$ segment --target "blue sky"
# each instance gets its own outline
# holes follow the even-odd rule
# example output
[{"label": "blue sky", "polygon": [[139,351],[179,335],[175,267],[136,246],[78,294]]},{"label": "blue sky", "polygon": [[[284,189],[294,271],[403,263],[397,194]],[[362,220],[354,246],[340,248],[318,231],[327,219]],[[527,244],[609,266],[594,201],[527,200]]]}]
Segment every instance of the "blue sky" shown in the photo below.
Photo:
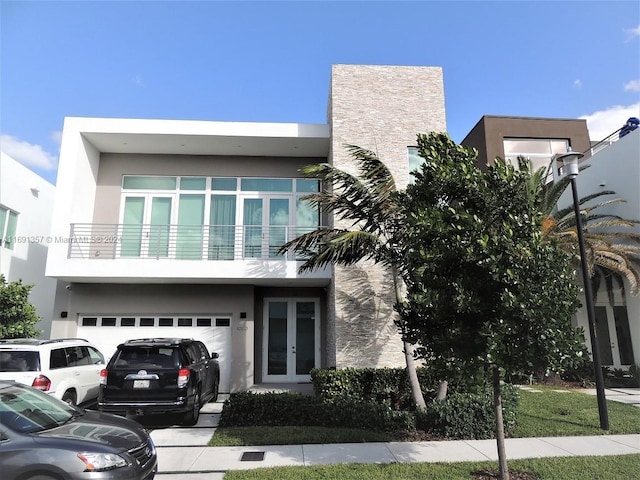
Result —
[{"label": "blue sky", "polygon": [[0,1],[0,149],[54,183],[64,116],[278,122],[325,123],[331,64],[422,65],[443,67],[448,133],[458,143],[484,114],[565,118],[586,118],[593,140],[619,129],[629,116],[640,116],[640,1],[409,1],[405,2],[289,1],[226,2],[210,1]]}]

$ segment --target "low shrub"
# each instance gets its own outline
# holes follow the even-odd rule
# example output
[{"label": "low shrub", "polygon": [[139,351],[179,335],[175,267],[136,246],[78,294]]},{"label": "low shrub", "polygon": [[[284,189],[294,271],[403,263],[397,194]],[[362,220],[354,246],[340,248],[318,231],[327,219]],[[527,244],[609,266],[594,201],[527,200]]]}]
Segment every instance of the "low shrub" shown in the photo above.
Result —
[{"label": "low shrub", "polygon": [[[271,393],[259,394],[247,392],[231,394],[229,399],[225,402],[220,421],[220,427],[263,426],[309,426],[364,429],[382,431],[405,431],[418,429],[443,438],[485,439],[494,437],[495,423],[492,404],[493,393],[488,391],[480,393],[452,393],[443,401],[429,402],[425,412],[395,410],[386,404],[350,398],[344,395],[335,395],[329,398],[324,398],[293,393]],[[503,412],[506,434],[514,427],[518,398],[517,388],[510,385],[503,385]]]},{"label": "low shrub", "polygon": [[225,402],[220,421],[221,427],[240,426],[310,426],[356,428],[386,431],[411,429],[415,428],[415,419],[411,412],[393,410],[386,405],[360,401],[342,396],[335,396],[330,399],[291,393],[273,393],[257,394],[249,392],[231,394],[229,399]]},{"label": "low shrub", "polygon": [[[437,436],[455,439],[481,439],[494,438],[495,426],[495,417],[493,411],[493,393],[490,389],[479,393],[454,393],[447,396],[446,400],[433,402],[427,405],[427,410],[423,412],[416,412],[416,427]],[[517,408],[519,396],[516,386],[505,384],[502,388],[503,420],[506,435],[508,435],[515,425]]]},{"label": "low shrub", "polygon": [[[394,409],[399,410],[411,409],[414,403],[405,368],[345,368],[343,369],[315,369],[311,371],[311,378],[315,394],[320,397],[327,399],[336,396],[346,396],[376,403],[384,403]],[[448,391],[452,393],[478,390],[484,390],[483,386],[478,387],[482,382],[482,371],[472,376],[464,375],[463,370],[452,369],[448,375],[435,373],[432,368],[421,367],[417,369],[418,378],[425,398],[428,402],[434,397],[442,378],[446,378],[448,382]]]}]

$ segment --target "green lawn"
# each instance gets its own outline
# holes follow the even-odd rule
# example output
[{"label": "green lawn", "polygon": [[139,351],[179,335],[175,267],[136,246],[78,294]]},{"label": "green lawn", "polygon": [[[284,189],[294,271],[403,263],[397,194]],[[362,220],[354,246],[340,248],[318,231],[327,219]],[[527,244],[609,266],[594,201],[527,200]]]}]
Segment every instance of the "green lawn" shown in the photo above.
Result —
[{"label": "green lawn", "polygon": [[340,428],[308,427],[289,427],[257,426],[255,427],[233,427],[219,428],[209,442],[208,446],[236,446],[259,445],[310,444],[345,443],[378,442],[385,442],[400,438],[387,433],[364,430]]},{"label": "green lawn", "polygon": [[[450,464],[424,464],[354,465],[340,465],[297,467],[286,467],[226,472],[224,480],[254,480],[258,479],[283,480],[312,480],[329,479],[352,480],[468,480],[473,478],[472,472],[497,470],[497,464],[493,462],[467,462]],[[551,458],[509,461],[509,469],[513,474],[517,471],[533,473],[541,480],[627,480],[637,478],[640,471],[640,455],[623,455],[606,457],[579,457]]]},{"label": "green lawn", "polygon": [[[584,435],[594,435],[606,433],[599,428],[599,415],[596,397],[568,389],[562,389],[557,387],[535,386],[536,390],[542,390],[542,394],[521,390],[521,395],[517,418],[517,425],[512,436],[519,437],[567,436]],[[607,401],[610,427],[609,434],[621,434],[640,433],[640,408],[612,401]]]}]

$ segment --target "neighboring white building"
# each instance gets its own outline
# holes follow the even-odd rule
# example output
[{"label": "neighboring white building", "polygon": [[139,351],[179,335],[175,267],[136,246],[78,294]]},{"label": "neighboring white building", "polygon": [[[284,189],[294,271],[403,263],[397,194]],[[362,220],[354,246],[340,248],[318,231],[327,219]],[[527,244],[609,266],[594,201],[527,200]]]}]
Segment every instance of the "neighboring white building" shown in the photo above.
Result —
[{"label": "neighboring white building", "polygon": [[41,317],[41,321],[37,326],[42,332],[42,338],[49,338],[53,313],[53,307],[57,280],[45,277],[45,268],[55,190],[55,186],[39,176],[3,152],[0,155],[0,272],[8,282],[22,280],[22,284],[33,284],[29,300],[36,308],[37,314]]},{"label": "neighboring white building", "polygon": [[46,274],[64,283],[57,296],[51,337],[79,336],[91,339],[108,357],[119,342],[131,337],[184,336],[202,339],[210,350],[220,353],[222,391],[242,391],[257,383],[309,382],[312,367],[398,366],[403,364],[402,345],[395,325],[391,281],[382,269],[366,264],[299,274],[300,260],[276,255],[279,246],[305,232],[332,224],[334,220],[300,200],[304,195],[322,188],[317,180],[302,178],[300,167],[329,161],[341,169],[355,170],[344,144],[350,143],[376,151],[388,165],[400,187],[408,183],[410,169],[408,147],[415,144],[417,133],[446,130],[442,70],[438,67],[415,67],[334,65],[332,71],[327,124],[262,123],[90,118],[67,118],[64,125]]},{"label": "neighboring white building", "polygon": [[[583,163],[590,166],[579,174],[576,181],[579,197],[583,198],[591,194],[607,190],[616,192],[616,194],[598,199],[602,201],[614,198],[623,198],[627,203],[614,203],[601,208],[599,212],[636,220],[640,219],[640,129],[637,129],[596,152]],[[598,293],[595,306],[597,335],[602,364],[614,368],[628,367],[633,364],[640,364],[640,295],[631,297],[627,284],[625,296],[620,291],[616,292],[614,306],[610,305],[603,285]],[[588,349],[591,346],[586,309],[582,308],[577,312],[578,324],[584,327]],[[559,207],[571,206],[573,201],[570,186],[560,199]],[[640,226],[636,226],[635,232],[640,234]]]}]

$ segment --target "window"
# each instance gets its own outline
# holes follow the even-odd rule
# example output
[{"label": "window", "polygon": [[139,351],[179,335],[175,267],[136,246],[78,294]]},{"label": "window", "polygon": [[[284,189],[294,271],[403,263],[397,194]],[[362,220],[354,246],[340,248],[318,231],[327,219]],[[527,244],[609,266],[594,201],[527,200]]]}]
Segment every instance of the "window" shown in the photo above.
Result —
[{"label": "window", "polygon": [[115,327],[116,325],[116,318],[112,317],[104,317],[106,318],[102,318],[102,326],[105,327]]},{"label": "window", "polygon": [[0,246],[12,250],[14,246],[17,224],[18,214],[15,212],[4,207],[0,206]]},{"label": "window", "polygon": [[550,139],[528,138],[504,138],[503,143],[505,160],[510,160],[517,169],[517,158],[520,156],[524,157],[531,162],[532,171],[548,167],[554,155],[558,153],[566,153],[570,145],[569,140],[565,139]]},{"label": "window", "polygon": [[296,178],[181,177],[169,177],[124,175],[122,186],[121,217],[122,233],[118,253],[119,257],[140,258],[172,258],[186,260],[232,260],[246,257],[255,258],[278,257],[277,252],[282,244],[304,233],[315,230],[320,224],[319,209],[302,198],[320,190],[320,182],[314,179]]},{"label": "window", "polygon": [[412,146],[407,147],[408,155],[408,163],[410,175],[409,178],[409,183],[415,183],[415,178],[413,174],[414,171],[419,170],[422,165],[425,161],[425,159],[419,155],[419,151],[418,147]]}]

